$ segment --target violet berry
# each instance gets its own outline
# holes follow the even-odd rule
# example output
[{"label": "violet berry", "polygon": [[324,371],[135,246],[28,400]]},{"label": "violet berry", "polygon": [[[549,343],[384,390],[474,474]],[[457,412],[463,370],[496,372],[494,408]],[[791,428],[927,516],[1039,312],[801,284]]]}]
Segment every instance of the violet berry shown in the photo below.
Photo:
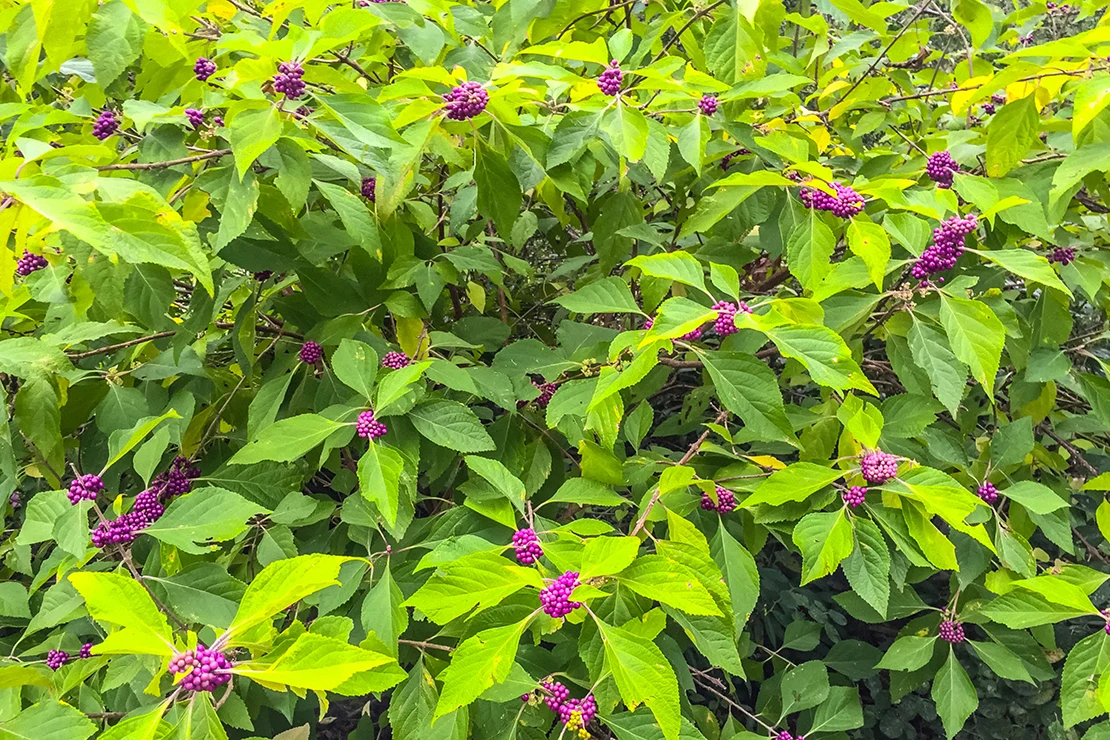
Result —
[{"label": "violet berry", "polygon": [[70,655],[64,651],[58,650],[49,650],[46,662],[47,665],[51,670],[56,671],[69,661]]},{"label": "violet berry", "polygon": [[860,486],[851,486],[842,494],[842,498],[846,505],[852,508],[856,508],[864,503],[867,492],[867,488]]},{"label": "violet berry", "polygon": [[775,736],[774,740],[795,740],[791,733],[785,730],[783,730]]},{"label": "violet berry", "polygon": [[361,184],[361,194],[371,202],[376,202],[376,177],[363,177]]},{"label": "violet berry", "polygon": [[480,83],[472,81],[466,81],[457,86],[444,96],[447,117],[452,120],[462,121],[474,118],[484,111],[489,99],[489,95]]},{"label": "violet berry", "polygon": [[962,643],[966,638],[963,626],[958,622],[951,620],[946,620],[940,623],[939,632],[939,636],[944,640],[952,644]]},{"label": "violet berry", "polygon": [[579,584],[579,573],[574,571],[567,571],[554,580],[546,587],[540,591],[539,598],[544,611],[550,617],[561,618],[583,605],[578,602],[569,601],[569,596]]},{"label": "violet berry", "polygon": [[698,102],[698,107],[702,114],[709,116],[713,115],[717,111],[719,103],[717,97],[709,94],[704,94]]},{"label": "violet berry", "polygon": [[544,700],[549,709],[554,712],[558,712],[560,707],[569,699],[569,689],[559,682],[549,681],[544,683],[540,686],[548,693]]},{"label": "violet berry", "polygon": [[46,268],[48,264],[44,257],[25,250],[22,257],[17,262],[17,266],[15,272],[17,276],[26,276],[36,271]]},{"label": "violet berry", "polygon": [[597,83],[600,90],[605,94],[611,96],[615,96],[619,94],[623,80],[623,73],[619,66],[618,60],[612,60],[609,65],[597,78]]},{"label": "violet berry", "polygon": [[273,271],[267,270],[256,272],[253,275],[254,279],[259,282],[264,282],[269,279],[274,275]]},{"label": "violet berry", "polygon": [[13,509],[18,509],[22,507],[22,495],[20,491],[14,491],[9,498],[9,503]]},{"label": "violet berry", "polygon": [[532,381],[533,386],[540,390],[540,395],[533,401],[538,408],[546,408],[558,388],[555,383],[539,383]]},{"label": "violet berry", "polygon": [[154,523],[163,515],[165,510],[164,505],[160,502],[158,492],[153,489],[147,489],[136,496],[129,513],[132,521],[137,525],[143,523],[147,525]]},{"label": "violet berry", "polygon": [[356,432],[359,437],[373,440],[383,436],[389,431],[385,424],[376,420],[372,410],[368,410],[360,413],[356,423]]},{"label": "violet berry", "polygon": [[922,279],[939,272],[953,268],[963,253],[965,238],[978,228],[978,221],[974,213],[962,218],[954,216],[942,222],[933,232],[934,244],[927,248],[918,259],[911,270],[911,276],[917,279]]},{"label": "violet berry", "polygon": [[174,460],[170,469],[156,476],[152,481],[150,490],[156,492],[162,499],[167,499],[190,492],[192,480],[200,475],[200,470],[190,465],[186,458],[178,456]]},{"label": "violet berry", "polygon": [[403,368],[409,365],[411,361],[409,357],[404,352],[390,351],[383,358],[381,362],[382,367],[396,370]]},{"label": "violet berry", "polygon": [[278,72],[273,78],[273,87],[275,92],[283,94],[286,98],[296,99],[302,96],[306,88],[306,84],[302,79],[304,71],[300,64],[294,61],[279,63]]},{"label": "violet berry", "polygon": [[992,505],[998,501],[999,494],[995,486],[990,482],[985,482],[979,486],[976,492],[978,497],[988,504]]},{"label": "violet berry", "polygon": [[742,301],[738,305],[730,302],[720,301],[711,306],[713,309],[718,311],[718,316],[714,323],[713,328],[716,333],[722,337],[733,334],[739,331],[735,324],[734,319],[735,315],[739,312],[749,314],[753,312],[746,303]]},{"label": "violet berry", "polygon": [[712,498],[705,492],[702,493],[700,505],[703,510],[710,511],[716,511],[721,514],[726,514],[732,511],[736,508],[736,502],[734,493],[727,489],[720,486],[716,486],[717,503],[714,503]]},{"label": "violet berry", "polygon": [[735,151],[727,154],[721,159],[720,168],[723,170],[727,170],[730,166],[733,159],[739,156],[746,156],[751,154],[750,150],[743,147]]},{"label": "violet berry", "polygon": [[104,140],[116,133],[119,127],[119,122],[113,111],[105,109],[94,122],[92,132],[94,137],[100,140]]},{"label": "violet berry", "polygon": [[654,320],[651,318],[647,318],[644,323],[644,331],[650,330],[653,326]]},{"label": "violet berry", "polygon": [[522,703],[527,703],[530,701],[531,695],[530,693],[526,693],[521,695],[521,699]]},{"label": "violet berry", "polygon": [[189,125],[195,130],[200,128],[204,122],[204,112],[198,109],[188,108],[184,111]]},{"label": "violet berry", "polygon": [[221,115],[216,115],[213,119],[213,127],[220,128],[225,126],[224,120]]},{"label": "violet berry", "polygon": [[88,659],[92,657],[91,650],[94,644],[90,643],[84,643],[81,648],[78,657],[81,659]]},{"label": "violet berry", "polygon": [[1065,267],[1076,259],[1077,250],[1073,247],[1057,247],[1048,255],[1047,260],[1051,263],[1057,263]]},{"label": "violet berry", "polygon": [[702,338],[703,331],[702,327],[698,327],[693,330],[681,336],[680,339],[687,341],[696,341]]},{"label": "violet berry", "polygon": [[94,501],[100,492],[104,490],[104,484],[101,478],[95,474],[85,474],[77,477],[70,483],[67,496],[71,504],[75,505],[84,500]]},{"label": "violet berry", "polygon": [[512,540],[512,544],[515,550],[516,559],[523,565],[530,565],[534,563],[544,554],[538,537],[532,527],[515,531]]},{"label": "violet berry", "polygon": [[836,195],[831,195],[821,190],[805,187],[799,192],[799,197],[804,207],[828,211],[841,218],[850,218],[861,212],[865,204],[863,197],[850,186],[833,183],[832,187]]},{"label": "violet berry", "polygon": [[1106,619],[1106,623],[1104,627],[1105,632],[1110,636],[1110,608],[1101,610],[1102,616]]},{"label": "violet berry", "polygon": [[952,187],[954,175],[959,171],[959,166],[947,150],[933,153],[929,156],[926,167],[926,173],[930,179],[937,183],[939,188],[948,189]]},{"label": "violet berry", "polygon": [[869,484],[881,484],[896,477],[898,466],[898,461],[896,457],[879,450],[874,450],[863,455],[861,459],[861,474]]},{"label": "violet berry", "polygon": [[203,57],[199,57],[194,64],[194,73],[197,80],[204,81],[208,79],[216,72],[217,68],[216,64],[212,61]]},{"label": "violet berry", "polygon": [[177,654],[171,659],[168,669],[171,674],[187,673],[180,681],[181,688],[188,691],[213,691],[218,687],[229,682],[231,678],[231,663],[222,653],[205,647],[199,643],[196,649]]},{"label": "violet berry", "polygon": [[323,357],[323,349],[321,345],[313,341],[306,341],[302,346],[299,352],[299,359],[306,364],[312,365],[317,363]]}]

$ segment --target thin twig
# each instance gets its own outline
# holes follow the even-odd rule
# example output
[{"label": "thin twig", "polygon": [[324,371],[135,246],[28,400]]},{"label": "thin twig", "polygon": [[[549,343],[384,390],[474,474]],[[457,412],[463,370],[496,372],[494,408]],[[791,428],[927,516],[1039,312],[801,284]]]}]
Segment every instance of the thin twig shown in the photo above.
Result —
[{"label": "thin twig", "polygon": [[451,646],[447,646],[423,641],[418,641],[399,639],[398,643],[426,649],[435,649],[450,652],[454,651],[456,648]]},{"label": "thin twig", "polygon": [[100,171],[133,170],[146,170],[159,169],[221,157],[232,153],[232,149],[220,149],[174,160],[148,163],[136,163],[116,164],[97,167],[96,169]]},{"label": "thin twig", "polygon": [[852,84],[846,93],[845,93],[838,99],[837,105],[847,99],[856,88],[875,70],[898,40],[908,31],[910,26],[919,18],[928,6],[931,0],[923,0],[914,15],[906,22],[895,36],[874,60],[870,66],[861,77]]},{"label": "thin twig", "polygon": [[725,0],[718,0],[718,1],[696,12],[694,16],[676,32],[674,36],[665,44],[659,53],[652,60],[653,64],[661,58],[666,53],[668,49],[680,39],[682,34],[692,26],[696,22],[707,15],[719,6],[724,4]]},{"label": "thin twig", "polygon": [[570,23],[559,32],[556,37],[558,39],[573,27],[577,22],[593,15],[609,13],[617,9],[628,5],[632,5],[640,0],[627,0],[616,5],[610,5],[598,10],[590,11],[582,14],[573,19]]}]

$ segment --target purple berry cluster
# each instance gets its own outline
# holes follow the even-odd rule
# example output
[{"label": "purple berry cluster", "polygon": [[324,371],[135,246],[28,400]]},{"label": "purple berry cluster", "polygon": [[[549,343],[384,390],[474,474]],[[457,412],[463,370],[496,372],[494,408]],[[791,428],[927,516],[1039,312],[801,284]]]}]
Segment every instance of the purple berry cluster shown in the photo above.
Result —
[{"label": "purple berry cluster", "polygon": [[18,509],[22,507],[22,495],[20,491],[14,491],[9,498],[9,503],[13,509]]},{"label": "purple berry cluster", "polygon": [[923,279],[929,276],[952,268],[963,253],[965,237],[977,229],[978,221],[974,213],[962,218],[954,216],[944,221],[933,232],[934,244],[927,248],[918,259],[911,270],[911,276],[917,279]]},{"label": "purple berry cluster", "polygon": [[51,670],[56,671],[58,670],[69,661],[71,656],[66,651],[56,650],[50,650],[47,655],[46,664]]},{"label": "purple berry cluster", "polygon": [[986,503],[992,505],[997,502],[999,495],[998,491],[992,482],[985,482],[979,486],[976,492],[977,496]]},{"label": "purple berry cluster", "polygon": [[557,384],[548,382],[540,383],[532,381],[533,386],[540,390],[540,395],[533,401],[537,407],[542,409],[547,407],[552,397],[558,389]]},{"label": "purple berry cluster", "polygon": [[955,644],[963,642],[966,638],[963,626],[958,622],[951,620],[946,620],[941,622],[939,629],[939,634],[942,639],[950,643]]},{"label": "purple berry cluster", "polygon": [[279,63],[278,72],[273,78],[273,87],[276,92],[284,94],[286,98],[293,99],[301,98],[307,86],[303,79],[304,70],[297,61]]},{"label": "purple berry cluster", "polygon": [[1104,631],[1110,636],[1110,608],[1101,610],[1101,613],[1106,620],[1106,623],[1104,627]]},{"label": "purple berry cluster", "polygon": [[99,116],[93,124],[93,136],[99,140],[104,140],[116,133],[119,127],[119,122],[113,111],[105,109]]},{"label": "purple berry cluster", "polygon": [[88,659],[92,657],[91,651],[93,644],[91,643],[84,643],[81,648],[79,652],[79,659]]},{"label": "purple berry cluster", "polygon": [[951,189],[953,182],[954,176],[959,170],[959,166],[947,150],[931,154],[928,159],[926,167],[926,173],[931,180],[937,183],[938,187],[942,189]]},{"label": "purple berry cluster", "polygon": [[713,328],[716,333],[722,337],[736,333],[738,329],[735,324],[734,317],[738,312],[742,313],[751,314],[752,310],[745,302],[741,301],[739,305],[724,301],[719,301],[712,306],[713,309],[718,311],[718,316],[714,323]]},{"label": "purple berry cluster", "polygon": [[95,500],[100,492],[104,490],[104,484],[100,476],[93,474],[79,475],[70,483],[67,496],[71,504],[76,505],[83,500]]},{"label": "purple berry cluster", "polygon": [[804,738],[799,738],[795,739],[793,735],[789,731],[783,730],[775,736],[774,740],[804,740]]},{"label": "purple berry cluster", "polygon": [[191,492],[192,480],[200,475],[200,469],[190,465],[186,458],[179,456],[174,459],[171,469],[156,476],[151,483],[151,490],[165,500]]},{"label": "purple berry cluster", "polygon": [[368,410],[360,413],[356,423],[356,432],[359,437],[373,440],[383,436],[389,431],[385,424],[376,420],[373,410]]},{"label": "purple berry cluster", "polygon": [[132,543],[141,531],[159,519],[165,511],[163,504],[159,500],[159,495],[155,487],[144,491],[136,496],[131,510],[114,520],[104,521],[91,534],[91,541],[94,546],[102,549],[110,545],[120,545]]},{"label": "purple berry cluster", "polygon": [[264,270],[259,272],[255,272],[253,276],[255,280],[261,283],[269,279],[274,275],[273,271],[268,270]]},{"label": "purple berry cluster", "polygon": [[717,97],[709,94],[705,94],[698,100],[698,107],[702,114],[709,116],[713,115],[718,109],[719,103]]},{"label": "purple berry cluster", "polygon": [[570,698],[568,689],[562,683],[549,681],[542,684],[542,688],[548,692],[545,702],[549,709],[559,715],[561,721],[568,730],[577,731],[580,738],[589,737],[585,729],[597,714],[597,705],[593,695],[588,695],[582,699]]},{"label": "purple berry cluster", "polygon": [[898,461],[896,457],[880,450],[874,450],[863,455],[861,459],[861,474],[868,483],[878,485],[897,477]]},{"label": "purple berry cluster", "polygon": [[484,111],[489,99],[489,95],[479,82],[467,81],[457,86],[444,96],[446,104],[447,117],[452,120],[462,121],[476,117]]},{"label": "purple berry cluster", "polygon": [[314,341],[307,341],[302,346],[299,352],[299,359],[306,364],[313,365],[317,363],[323,356],[323,349],[321,345]]},{"label": "purple berry cluster", "polygon": [[703,334],[703,330],[702,327],[698,327],[693,330],[681,336],[680,339],[687,341],[695,341],[700,340]]},{"label": "purple berry cluster", "polygon": [[526,528],[515,532],[512,539],[512,544],[515,549],[515,554],[517,561],[523,565],[530,565],[534,563],[544,554],[538,537],[533,528]]},{"label": "purple berry cluster", "polygon": [[733,152],[731,152],[723,157],[720,163],[720,167],[722,170],[726,170],[730,167],[732,160],[736,157],[750,155],[751,151],[746,148],[741,148]]},{"label": "purple berry cluster", "polygon": [[171,674],[179,674],[188,672],[181,680],[180,685],[182,689],[189,691],[213,691],[218,687],[229,682],[231,678],[231,663],[222,653],[199,644],[196,649],[177,654],[171,659],[168,669]]},{"label": "purple berry cluster", "polygon": [[361,195],[371,202],[376,202],[376,177],[363,177],[361,184]]},{"label": "purple berry cluster", "polygon": [[403,368],[409,365],[411,361],[409,357],[404,352],[390,351],[383,358],[381,362],[382,367],[396,370]]},{"label": "purple berry cluster", "polygon": [[[605,94],[611,96],[615,96],[619,94],[623,80],[623,73],[617,60],[612,60],[609,65],[597,78],[597,83],[600,90]],[[714,105],[717,103],[714,98]],[[701,104],[699,101],[699,108]]]},{"label": "purple berry cluster", "polygon": [[851,218],[862,211],[865,203],[863,197],[850,186],[833,182],[832,186],[836,194],[832,195],[815,188],[805,187],[799,192],[799,197],[804,207],[831,212],[839,218]]},{"label": "purple berry cluster", "polygon": [[1056,247],[1048,255],[1047,260],[1051,263],[1057,263],[1065,267],[1076,259],[1077,251],[1075,247]]},{"label": "purple berry cluster", "polygon": [[842,494],[842,498],[845,504],[851,508],[855,508],[863,504],[865,500],[867,492],[867,488],[860,486],[851,486]]},{"label": "purple berry cluster", "polygon": [[202,110],[191,108],[187,108],[185,111],[185,115],[189,126],[195,130],[200,128],[204,123],[204,114]]},{"label": "purple berry cluster", "polygon": [[583,605],[578,602],[569,601],[569,596],[579,584],[579,573],[575,571],[567,571],[554,580],[545,588],[540,591],[539,598],[544,611],[549,617],[561,618]]},{"label": "purple berry cluster", "polygon": [[727,514],[736,509],[736,504],[735,495],[729,490],[720,486],[716,486],[717,503],[715,504],[710,496],[704,492],[702,493],[700,505],[703,510],[710,511],[716,511],[721,514]]},{"label": "purple berry cluster", "polygon": [[196,79],[202,81],[206,81],[216,72],[217,68],[216,64],[212,61],[204,57],[200,57],[196,61],[193,68]]},{"label": "purple berry cluster", "polygon": [[25,250],[22,257],[17,262],[17,266],[15,272],[17,276],[26,276],[36,271],[46,268],[48,264],[44,257]]}]

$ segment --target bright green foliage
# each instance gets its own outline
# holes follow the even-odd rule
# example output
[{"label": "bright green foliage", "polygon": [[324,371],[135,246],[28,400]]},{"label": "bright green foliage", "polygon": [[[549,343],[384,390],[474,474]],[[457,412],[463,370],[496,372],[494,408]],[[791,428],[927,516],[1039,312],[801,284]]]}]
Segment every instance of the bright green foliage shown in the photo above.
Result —
[{"label": "bright green foliage", "polygon": [[[1110,256],[1110,20],[1104,0],[1073,3],[609,0],[2,0],[0,59],[0,508],[5,526],[0,594],[0,737],[48,740],[386,738],[397,740],[679,740],[975,738],[1110,739],[1110,501]],[[228,659],[213,690],[191,690],[208,649]],[[559,683],[570,693],[562,718],[545,705]]]}]

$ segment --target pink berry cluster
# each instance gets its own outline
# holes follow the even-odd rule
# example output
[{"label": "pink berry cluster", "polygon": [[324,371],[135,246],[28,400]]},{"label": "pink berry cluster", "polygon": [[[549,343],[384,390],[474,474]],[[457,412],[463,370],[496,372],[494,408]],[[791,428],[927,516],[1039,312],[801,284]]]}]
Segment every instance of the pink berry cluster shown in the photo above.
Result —
[{"label": "pink berry cluster", "polygon": [[842,494],[842,498],[845,504],[852,508],[856,508],[864,503],[867,492],[867,488],[860,486],[851,486]]},{"label": "pink berry cluster", "polygon": [[18,260],[15,273],[19,276],[26,276],[36,271],[46,268],[49,265],[43,256],[25,250],[22,257]]},{"label": "pink berry cluster", "polygon": [[716,511],[721,514],[727,514],[736,509],[736,504],[735,495],[729,490],[720,486],[716,486],[716,490],[717,502],[714,504],[713,500],[707,493],[703,492],[701,498],[700,505],[703,510],[710,511]]},{"label": "pink berry cluster", "polygon": [[863,455],[861,459],[861,474],[869,484],[881,484],[896,477],[898,466],[898,461],[896,457],[880,450],[874,450]]},{"label": "pink berry cluster", "polygon": [[131,510],[115,519],[102,522],[91,534],[91,541],[94,546],[102,549],[111,545],[122,545],[131,543],[138,537],[139,533],[159,519],[164,512],[164,507],[158,499],[158,493],[152,488],[137,495]]},{"label": "pink berry cluster", "polygon": [[714,114],[718,109],[719,103],[717,97],[709,94],[705,94],[698,100],[698,107],[702,114],[709,116]]},{"label": "pink berry cluster", "polygon": [[865,203],[863,197],[850,186],[833,182],[832,186],[836,194],[832,195],[815,188],[805,187],[799,192],[799,197],[804,207],[831,212],[839,218],[851,218],[862,211]]},{"label": "pink berry cluster", "polygon": [[205,81],[211,77],[217,70],[216,64],[212,61],[204,57],[200,57],[196,61],[193,68],[196,79],[201,81]]},{"label": "pink berry cluster", "polygon": [[323,356],[323,349],[321,345],[314,341],[307,341],[302,346],[299,352],[299,359],[306,364],[313,365],[317,363]]},{"label": "pink berry cluster", "polygon": [[99,140],[104,140],[115,134],[119,127],[119,122],[113,111],[105,109],[99,116],[93,124],[93,136]]},{"label": "pink berry cluster", "polygon": [[539,598],[544,611],[549,617],[561,618],[583,605],[578,602],[569,601],[569,596],[579,584],[579,573],[575,571],[567,571],[554,580],[545,588],[540,591]]},{"label": "pink berry cluster", "polygon": [[273,78],[273,87],[276,92],[284,94],[286,98],[293,99],[301,98],[307,86],[303,79],[304,70],[298,62],[291,61],[279,64],[277,73]]},{"label": "pink berry cluster", "polygon": [[979,486],[976,493],[979,498],[988,504],[992,505],[998,501],[999,494],[995,486],[990,482],[985,482]]},{"label": "pink berry cluster", "polygon": [[533,401],[538,408],[546,408],[554,394],[558,390],[558,386],[554,383],[547,382],[539,383],[532,381],[533,386],[540,390],[540,395]]},{"label": "pink berry cluster", "polygon": [[71,504],[76,505],[83,500],[95,500],[100,492],[104,490],[104,484],[100,476],[93,474],[79,475],[70,483],[67,496]]},{"label": "pink berry cluster", "polygon": [[795,738],[789,731],[783,730],[775,736],[774,740],[804,740],[804,738]]},{"label": "pink berry cluster", "polygon": [[411,361],[409,357],[404,352],[390,351],[383,358],[381,362],[381,367],[392,369],[400,369],[409,365]]},{"label": "pink berry cluster", "polygon": [[719,301],[712,306],[713,309],[718,311],[718,316],[714,323],[713,328],[716,333],[721,336],[725,336],[736,333],[739,329],[735,326],[734,317],[738,312],[742,313],[751,314],[752,310],[745,302],[741,301],[738,305],[730,302],[723,301]]},{"label": "pink berry cluster", "polygon": [[1051,263],[1057,263],[1065,267],[1076,259],[1077,251],[1075,247],[1056,247],[1048,255],[1047,260]]},{"label": "pink berry cluster", "polygon": [[376,198],[376,177],[363,177],[361,184],[361,195],[371,202],[375,202]]},{"label": "pink berry cluster", "polygon": [[695,341],[700,340],[703,334],[703,330],[702,327],[698,327],[693,330],[681,336],[680,339],[687,341]]},{"label": "pink berry cluster", "polygon": [[942,189],[951,189],[953,182],[954,176],[959,170],[959,165],[946,150],[931,154],[928,159],[926,167],[926,173],[931,180],[937,183],[938,187]]},{"label": "pink berry cluster", "polygon": [[518,562],[524,565],[530,565],[534,563],[544,554],[538,537],[533,528],[526,528],[515,531],[512,540],[512,544],[515,550],[515,555]]},{"label": "pink berry cluster", "polygon": [[202,110],[191,108],[187,108],[185,111],[185,115],[189,126],[195,130],[200,128],[204,123],[204,114]]},{"label": "pink berry cluster", "polygon": [[542,687],[548,694],[545,698],[545,702],[550,710],[557,713],[565,727],[572,731],[578,731],[579,737],[589,737],[585,729],[597,714],[597,705],[593,695],[588,695],[582,699],[570,698],[568,689],[562,684],[558,682],[549,681],[543,683]]},{"label": "pink berry cluster", "polygon": [[69,661],[71,656],[66,651],[56,650],[50,650],[47,656],[46,663],[49,668],[54,671],[58,670]]},{"label": "pink berry cluster", "polygon": [[384,423],[376,420],[373,410],[368,410],[360,413],[356,423],[356,432],[359,437],[373,440],[383,436],[389,431]]},{"label": "pink berry cluster", "polygon": [[480,83],[473,81],[466,81],[457,86],[444,96],[446,103],[447,117],[452,120],[462,121],[476,117],[484,111],[490,97]]},{"label": "pink berry cluster", "polygon": [[81,648],[79,652],[79,659],[88,659],[92,657],[91,651],[93,644],[91,643],[84,643]]},{"label": "pink berry cluster", "polygon": [[199,644],[196,649],[177,654],[170,661],[168,671],[174,675],[188,672],[179,683],[183,689],[189,691],[213,691],[218,687],[229,682],[231,678],[231,663],[222,653]]},{"label": "pink berry cluster", "polygon": [[958,622],[951,620],[946,620],[941,622],[939,629],[939,634],[942,639],[950,643],[955,644],[963,642],[966,638],[963,625]]},{"label": "pink berry cluster", "polygon": [[911,270],[911,276],[916,279],[923,279],[929,276],[952,268],[963,253],[965,237],[977,229],[978,221],[974,213],[962,218],[954,216],[942,222],[933,232],[934,244],[927,248],[918,259]]},{"label": "pink berry cluster", "polygon": [[620,91],[623,80],[623,73],[617,60],[612,60],[609,65],[597,78],[597,83],[600,90],[605,94],[611,96],[616,96]]}]

